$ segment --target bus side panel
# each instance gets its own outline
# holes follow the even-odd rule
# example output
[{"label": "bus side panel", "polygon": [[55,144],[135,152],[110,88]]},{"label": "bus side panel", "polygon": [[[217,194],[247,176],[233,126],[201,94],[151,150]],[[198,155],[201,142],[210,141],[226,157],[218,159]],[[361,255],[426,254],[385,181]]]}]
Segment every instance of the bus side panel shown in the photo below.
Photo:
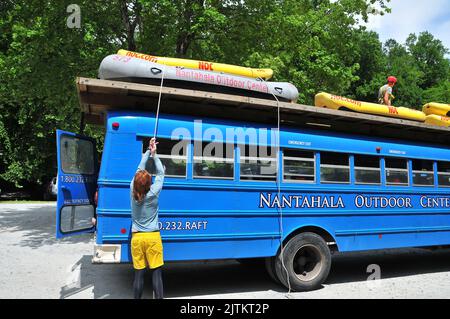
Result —
[{"label": "bus side panel", "polygon": [[[411,192],[406,193],[394,192],[363,192],[353,193],[349,187],[345,192],[328,192],[324,187],[316,192],[306,191],[283,192],[282,197],[301,196],[300,206],[304,204],[311,207],[305,208],[283,208],[283,218],[284,238],[304,225],[315,226],[329,232],[334,238],[340,251],[352,251],[391,248],[414,247],[450,244],[450,210],[443,208],[434,208],[424,207],[428,203],[427,198],[446,198],[446,192],[430,191],[419,195]],[[365,207],[373,204],[375,200],[384,203],[398,203],[392,207]],[[364,204],[366,199],[368,204]]]},{"label": "bus side panel", "polygon": [[[212,189],[175,186],[168,183],[160,196],[160,218],[165,257],[167,261],[174,260],[212,259],[263,257],[276,255],[281,235],[279,221],[282,216],[284,238],[301,227],[312,226],[323,229],[335,238],[340,251],[350,251],[450,244],[450,214],[442,210],[408,209],[392,209],[366,210],[352,206],[355,201],[355,195],[341,192],[326,193],[320,192],[282,192],[284,196],[302,193],[303,198],[318,198],[342,198],[342,203],[347,207],[301,209],[293,207],[289,208],[261,207],[261,193],[267,196],[267,192],[251,190],[227,191]],[[102,243],[126,243],[129,239],[129,230],[131,226],[130,212],[127,207],[121,211],[117,210],[104,213],[102,223],[109,235],[102,237]],[[417,205],[422,196],[402,194],[395,197],[410,197],[412,205]],[[114,196],[119,197],[116,193],[121,188],[109,188]],[[277,192],[272,192],[271,205],[276,201]],[[127,196],[127,188],[122,187],[123,199]],[[374,197],[375,193],[368,193],[363,196]],[[128,230],[126,234],[121,234],[122,227]],[[208,206],[204,205],[204,198],[208,198]]]},{"label": "bus side panel", "polygon": [[[136,121],[127,119],[123,120],[115,118],[109,118],[107,122],[104,149],[98,182],[97,231],[97,244],[114,244],[128,242],[130,237],[131,227],[130,194],[130,190],[129,185],[139,163],[142,152],[142,142],[136,139]],[[112,126],[113,121],[119,123],[119,128],[115,130]]]},{"label": "bus side panel", "polygon": [[[165,187],[159,198],[160,208],[159,217],[162,237],[164,245],[164,255],[167,260],[179,260],[256,257],[269,256],[276,248],[279,243],[279,226],[276,220],[276,213],[270,214],[259,214],[253,210],[252,216],[243,216],[242,211],[233,206],[239,205],[238,199],[247,197],[239,192],[220,192],[212,189],[206,190],[197,190],[184,187]],[[96,243],[101,244],[127,243],[130,239],[131,223],[131,208],[120,205],[105,207],[99,210],[99,231]],[[123,185],[119,187],[104,187],[104,197],[113,198],[120,202],[129,202],[129,186]],[[208,208],[205,208],[204,198],[208,198]]]},{"label": "bus side panel", "polygon": [[[448,191],[431,187],[420,188],[344,185],[283,183],[281,187],[281,197],[276,200],[277,188],[275,182],[221,181],[210,179],[189,179],[166,178],[160,198],[160,218],[165,260],[217,259],[274,256],[277,252],[281,238],[285,238],[302,227],[313,226],[323,229],[334,237],[340,251],[348,251],[450,244],[450,207],[422,207],[421,196],[447,196]],[[140,117],[109,118],[102,166],[99,179],[99,195],[97,244],[122,244],[122,262],[130,261],[129,246],[131,223],[129,184],[140,160],[143,145],[136,135],[137,130],[151,132],[151,121],[143,126],[138,124]],[[394,198],[410,198],[411,207],[369,207],[357,205],[356,196]],[[308,134],[291,133],[293,139],[297,136],[300,143],[308,138]],[[173,127],[161,120],[160,131],[169,132]],[[323,149],[319,138],[310,145],[311,149]],[[120,122],[120,128],[115,132],[110,125],[112,120]],[[422,153],[432,152],[435,148],[421,148]],[[341,140],[349,147],[352,140]],[[448,153],[438,150],[441,158]],[[316,176],[320,178],[320,172],[316,171]],[[281,234],[280,221],[284,230]]]}]

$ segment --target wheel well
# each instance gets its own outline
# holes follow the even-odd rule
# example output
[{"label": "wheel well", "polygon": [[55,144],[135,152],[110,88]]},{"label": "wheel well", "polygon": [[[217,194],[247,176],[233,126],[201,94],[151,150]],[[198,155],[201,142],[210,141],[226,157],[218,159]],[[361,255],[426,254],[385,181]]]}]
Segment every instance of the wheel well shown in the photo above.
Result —
[{"label": "wheel well", "polygon": [[339,252],[338,247],[336,241],[332,235],[329,232],[322,228],[315,226],[305,226],[296,230],[291,233],[284,239],[283,244],[284,245],[286,245],[289,240],[297,235],[301,233],[309,232],[314,233],[322,237],[327,243],[332,253],[333,252]]}]

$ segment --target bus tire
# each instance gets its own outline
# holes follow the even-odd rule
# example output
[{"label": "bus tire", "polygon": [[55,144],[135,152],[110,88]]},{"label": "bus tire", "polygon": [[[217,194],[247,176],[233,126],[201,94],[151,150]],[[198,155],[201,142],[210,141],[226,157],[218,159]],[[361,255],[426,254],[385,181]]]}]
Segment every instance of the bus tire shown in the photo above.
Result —
[{"label": "bus tire", "polygon": [[284,250],[277,255],[275,266],[276,274],[281,283],[285,286],[295,291],[307,291],[319,288],[328,276],[331,266],[331,253],[324,239],[315,233],[306,232],[308,233],[301,233],[290,239],[284,248]]},{"label": "bus tire", "polygon": [[265,260],[265,264],[266,270],[270,277],[275,283],[279,284],[281,283],[276,274],[275,263],[275,257],[266,257]]}]

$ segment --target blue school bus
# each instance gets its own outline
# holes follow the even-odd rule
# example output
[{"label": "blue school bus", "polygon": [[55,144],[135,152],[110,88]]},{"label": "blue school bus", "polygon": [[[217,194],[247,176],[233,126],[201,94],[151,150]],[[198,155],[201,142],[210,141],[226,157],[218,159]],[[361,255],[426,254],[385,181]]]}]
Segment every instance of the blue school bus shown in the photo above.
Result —
[{"label": "blue school bus", "polygon": [[[160,197],[160,225],[164,248],[164,261],[264,258],[269,275],[284,285],[298,291],[315,289],[325,281],[331,266],[331,253],[391,248],[450,245],[450,149],[446,146],[281,125],[280,131],[266,124],[184,115],[161,114],[158,121],[158,153],[166,169],[164,184]],[[105,141],[100,168],[97,161],[95,144],[92,138],[57,130],[58,171],[57,238],[94,231],[90,218],[97,214],[96,241],[93,263],[131,263],[129,246],[131,234],[130,182],[156,125],[154,112],[122,111],[108,111],[105,121]],[[93,199],[98,188],[98,203],[96,208]]]}]

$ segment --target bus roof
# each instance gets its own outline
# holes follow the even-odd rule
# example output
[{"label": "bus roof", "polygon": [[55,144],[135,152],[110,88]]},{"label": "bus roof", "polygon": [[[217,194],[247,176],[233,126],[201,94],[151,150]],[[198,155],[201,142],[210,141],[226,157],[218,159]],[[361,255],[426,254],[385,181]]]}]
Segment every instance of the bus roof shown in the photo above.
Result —
[{"label": "bus roof", "polygon": [[160,113],[168,113],[200,116],[266,123],[276,126],[278,117],[278,105],[282,125],[301,127],[366,135],[436,143],[450,145],[450,128],[435,126],[419,122],[352,112],[334,110],[293,103],[242,96],[170,87],[144,84],[79,77],[76,81],[78,95],[84,123],[104,125],[106,111],[112,110],[135,110],[156,111],[160,89],[162,93]]}]

